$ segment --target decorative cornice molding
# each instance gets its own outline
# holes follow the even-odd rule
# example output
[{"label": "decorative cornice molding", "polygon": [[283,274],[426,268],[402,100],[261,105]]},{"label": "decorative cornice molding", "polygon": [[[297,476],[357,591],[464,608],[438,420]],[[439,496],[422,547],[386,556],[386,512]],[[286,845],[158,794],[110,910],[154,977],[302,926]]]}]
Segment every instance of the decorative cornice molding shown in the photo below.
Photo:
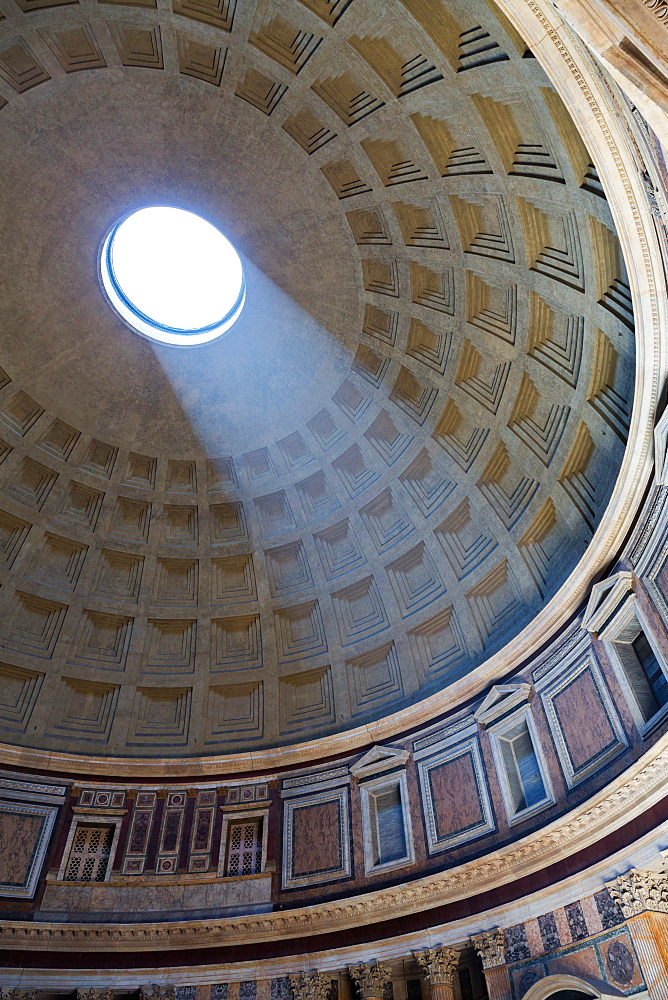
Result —
[{"label": "decorative cornice molding", "polygon": [[389,982],[391,973],[389,967],[376,962],[349,967],[349,974],[355,983],[361,995],[364,1000],[381,1000],[384,996],[386,986]]},{"label": "decorative cornice molding", "polygon": [[487,856],[414,881],[350,897],[279,912],[205,920],[134,924],[102,923],[52,923],[15,920],[0,921],[0,947],[12,949],[106,951],[124,948],[135,951],[216,947],[330,933],[359,926],[361,919],[368,923],[390,920],[487,892],[577,853],[623,826],[665,798],[668,781],[668,737],[667,733],[636,763],[587,802],[538,831]]},{"label": "decorative cornice molding", "polygon": [[115,991],[112,989],[88,988],[86,989],[77,989],[76,994],[76,1000],[114,1000]]},{"label": "decorative cornice molding", "polygon": [[484,932],[479,935],[475,935],[472,939],[473,945],[482,961],[483,969],[486,970],[500,966],[505,965],[506,961],[505,952],[505,936],[502,930],[496,929],[495,930]]},{"label": "decorative cornice molding", "polygon": [[627,919],[648,910],[658,912],[668,913],[668,875],[648,870],[631,869],[629,872],[616,878],[608,887],[610,894],[620,907],[625,918]]},{"label": "decorative cornice molding", "polygon": [[650,10],[659,21],[668,21],[668,4],[667,0],[641,0],[644,6]]},{"label": "decorative cornice molding", "polygon": [[431,985],[445,985],[452,986],[454,982],[454,976],[459,962],[460,954],[455,948],[438,946],[421,951],[414,952],[414,957]]},{"label": "decorative cornice molding", "polygon": [[330,991],[330,980],[320,972],[314,971],[298,974],[300,975],[290,976],[290,984],[293,1000],[328,1000]]}]

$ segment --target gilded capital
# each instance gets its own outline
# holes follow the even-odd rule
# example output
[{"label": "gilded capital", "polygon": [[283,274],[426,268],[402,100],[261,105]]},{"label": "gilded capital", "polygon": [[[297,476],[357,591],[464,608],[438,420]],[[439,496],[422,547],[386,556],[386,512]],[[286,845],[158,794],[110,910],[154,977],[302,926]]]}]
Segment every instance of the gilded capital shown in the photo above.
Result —
[{"label": "gilded capital", "polygon": [[289,977],[293,1000],[328,1000],[330,989],[330,981],[325,975],[316,971],[303,973]]},{"label": "gilded capital", "polygon": [[421,969],[423,970],[430,985],[453,985],[453,979],[458,966],[460,954],[456,949],[441,946],[416,952],[414,956]]},{"label": "gilded capital", "polygon": [[618,877],[607,886],[611,896],[618,904],[625,918],[631,917],[648,910],[662,912],[668,912],[668,878],[667,874],[646,870],[633,869]]},{"label": "gilded capital", "polygon": [[363,1000],[370,1000],[383,997],[386,985],[390,982],[390,969],[386,966],[376,962],[349,967],[349,974],[357,986],[359,990]]},{"label": "gilded capital", "polygon": [[505,956],[505,937],[502,930],[496,929],[472,936],[472,942],[476,950],[482,961],[483,967],[485,970],[504,965],[506,961]]}]

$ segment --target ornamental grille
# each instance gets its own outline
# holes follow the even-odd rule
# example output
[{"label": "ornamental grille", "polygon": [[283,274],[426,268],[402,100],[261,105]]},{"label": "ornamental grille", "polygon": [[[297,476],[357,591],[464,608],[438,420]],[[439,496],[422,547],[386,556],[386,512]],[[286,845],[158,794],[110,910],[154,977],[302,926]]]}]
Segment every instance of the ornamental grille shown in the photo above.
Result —
[{"label": "ornamental grille", "polygon": [[260,872],[262,847],[261,828],[261,820],[256,820],[231,825],[230,829],[228,847],[227,876],[256,874]]},{"label": "ornamental grille", "polygon": [[114,826],[92,826],[78,825],[75,834],[65,879],[73,881],[85,881],[102,882],[105,878],[110,858],[114,832]]}]

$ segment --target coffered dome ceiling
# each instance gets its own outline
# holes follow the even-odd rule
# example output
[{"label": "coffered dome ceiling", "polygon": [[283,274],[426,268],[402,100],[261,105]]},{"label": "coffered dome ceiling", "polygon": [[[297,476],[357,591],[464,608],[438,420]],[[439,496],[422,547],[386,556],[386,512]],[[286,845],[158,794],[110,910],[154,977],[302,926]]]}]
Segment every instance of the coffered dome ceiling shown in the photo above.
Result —
[{"label": "coffered dome ceiling", "polygon": [[[515,31],[482,0],[198,0],[52,4],[47,0],[0,0],[0,193],[0,364],[2,590],[0,740],[54,751],[160,757],[226,754],[311,740],[358,728],[448,688],[498,651],[542,610],[578,564],[605,510],[624,452],[631,417],[635,357],[630,288],[608,203],[591,158],[554,89]],[[151,344],[127,330],[105,303],[96,272],[98,245],[118,217],[145,204],[173,204],[199,213],[221,228],[245,257],[248,304],[230,335],[189,352]]]}]

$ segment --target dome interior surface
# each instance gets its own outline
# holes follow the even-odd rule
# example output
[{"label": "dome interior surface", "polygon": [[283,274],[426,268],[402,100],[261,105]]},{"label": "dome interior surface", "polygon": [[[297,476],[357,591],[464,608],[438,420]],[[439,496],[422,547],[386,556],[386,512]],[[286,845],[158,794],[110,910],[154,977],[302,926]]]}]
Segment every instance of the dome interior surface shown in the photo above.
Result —
[{"label": "dome interior surface", "polygon": [[[0,545],[0,740],[47,750],[154,757],[212,755],[326,738],[409,706],[466,676],[530,622],[576,567],[605,511],[624,453],[631,415],[635,356],[631,294],[614,223],[595,167],[559,96],[511,26],[484,0],[433,3],[428,0],[183,0],[165,4],[19,1],[0,19],[0,191],[12,193],[11,210],[0,217]],[[243,256],[248,286],[246,307],[229,335],[188,352],[150,344],[126,328],[105,302],[96,271],[100,242],[119,216],[147,204],[172,204],[199,213],[223,231]]]}]

